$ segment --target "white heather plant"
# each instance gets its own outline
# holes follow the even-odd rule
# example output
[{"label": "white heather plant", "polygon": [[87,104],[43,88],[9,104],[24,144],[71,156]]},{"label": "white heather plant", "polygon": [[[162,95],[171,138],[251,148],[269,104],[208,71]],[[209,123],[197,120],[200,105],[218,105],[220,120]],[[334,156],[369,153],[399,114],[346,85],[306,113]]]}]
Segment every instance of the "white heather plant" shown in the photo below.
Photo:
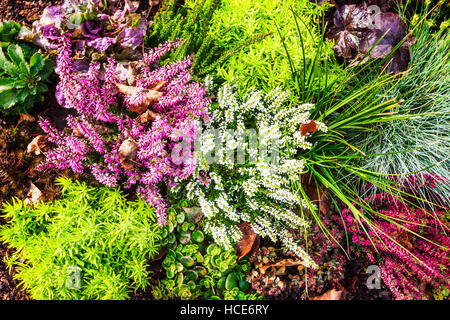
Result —
[{"label": "white heather plant", "polygon": [[[313,262],[303,250],[293,241],[288,228],[308,228],[308,223],[293,211],[300,206],[307,208],[307,204],[293,187],[299,184],[306,160],[302,158],[302,151],[310,149],[313,145],[306,140],[310,134],[301,135],[300,126],[310,122],[310,110],[315,106],[311,104],[294,105],[287,102],[290,93],[278,88],[266,94],[260,91],[251,90],[239,101],[236,84],[226,84],[218,90],[217,102],[211,105],[211,120],[206,126],[206,130],[199,135],[194,153],[198,164],[195,174],[186,182],[178,184],[172,192],[184,191],[188,199],[198,202],[204,214],[205,220],[205,231],[212,235],[216,243],[227,249],[231,248],[242,236],[238,223],[249,222],[255,232],[274,241],[281,241],[285,247],[294,252],[307,263],[314,266]],[[317,130],[326,132],[327,128],[323,123],[317,122]]]}]

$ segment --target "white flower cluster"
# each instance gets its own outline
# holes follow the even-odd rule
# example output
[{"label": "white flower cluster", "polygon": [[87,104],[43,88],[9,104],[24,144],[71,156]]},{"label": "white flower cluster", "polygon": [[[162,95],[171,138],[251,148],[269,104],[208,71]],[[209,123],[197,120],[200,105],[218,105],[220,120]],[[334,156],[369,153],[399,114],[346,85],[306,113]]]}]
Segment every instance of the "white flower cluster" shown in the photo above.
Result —
[{"label": "white flower cluster", "polygon": [[205,88],[206,86],[207,90],[211,90],[213,88],[214,82],[213,77],[210,74],[206,75],[206,76],[204,80]]},{"label": "white flower cluster", "polygon": [[[237,225],[245,221],[250,223],[254,231],[262,236],[268,236],[274,241],[281,241],[286,247],[294,252],[307,263],[313,265],[312,261],[307,255],[292,239],[287,232],[287,228],[306,228],[309,224],[293,211],[300,206],[306,207],[305,201],[293,188],[293,182],[299,183],[301,175],[304,171],[306,162],[299,154],[300,149],[310,149],[313,145],[306,139],[311,134],[301,135],[300,126],[310,122],[310,112],[312,104],[293,105],[286,102],[290,93],[278,88],[265,95],[259,91],[251,91],[245,95],[242,102],[238,99],[235,84],[225,84],[218,92],[217,104],[213,105],[211,120],[206,131],[199,137],[200,145],[198,151],[202,160],[198,164],[195,175],[190,179],[185,189],[188,198],[197,200],[206,218],[205,230],[212,235],[216,243],[226,248],[231,248],[233,244],[241,238],[241,232]],[[206,174],[211,180],[206,184],[200,181],[200,173]],[[325,124],[316,122],[318,131],[326,131]]]}]

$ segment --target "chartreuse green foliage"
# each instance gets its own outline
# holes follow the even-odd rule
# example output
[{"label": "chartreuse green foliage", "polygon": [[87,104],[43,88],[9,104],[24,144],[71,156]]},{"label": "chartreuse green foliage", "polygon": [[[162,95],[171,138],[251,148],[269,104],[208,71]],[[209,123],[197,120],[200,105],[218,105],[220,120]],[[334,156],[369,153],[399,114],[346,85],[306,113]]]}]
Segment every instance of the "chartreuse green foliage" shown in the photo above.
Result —
[{"label": "chartreuse green foliage", "polygon": [[[291,59],[298,67],[303,66],[304,60],[308,61],[314,58],[317,50],[317,42],[321,35],[319,25],[320,18],[329,7],[326,3],[319,7],[311,1],[283,0],[223,0],[220,9],[216,11],[211,23],[211,29],[217,45],[224,47],[237,39],[249,40],[258,34],[272,33],[263,39],[252,44],[231,57],[225,63],[219,62],[216,67],[218,76],[228,81],[232,79],[239,80],[240,86],[246,89],[251,86],[260,89],[272,89],[279,86],[283,87],[290,76],[290,62],[286,53],[285,47],[291,52]],[[331,43],[326,43],[317,57],[321,61],[334,59]],[[291,7],[301,16],[302,22],[298,24],[304,35],[303,39],[296,37],[296,23],[291,12]],[[340,67],[330,62],[328,66],[331,74],[340,71]],[[281,30],[285,38],[284,44],[277,33],[277,27]],[[224,34],[222,30],[230,30]]]},{"label": "chartreuse green foliage", "polygon": [[9,223],[0,229],[0,238],[16,251],[5,261],[10,269],[13,265],[18,271],[16,277],[34,299],[126,299],[131,290],[144,289],[148,286],[149,272],[147,268],[150,259],[157,254],[162,231],[157,222],[155,212],[146,202],[139,200],[129,203],[119,189],[89,187],[85,183],[73,182],[66,178],[57,179],[57,184],[62,186],[62,197],[53,203],[42,203],[33,207],[29,207],[19,200],[6,204],[2,210],[5,218]]},{"label": "chartreuse green foliage", "polygon": [[[171,56],[172,60],[181,58],[187,54],[194,54],[194,70],[197,75],[211,75],[228,81],[232,79],[238,80],[243,91],[252,86],[263,89],[283,86],[290,75],[288,56],[284,49],[285,44],[293,53],[291,58],[300,66],[304,59],[312,59],[317,49],[317,40],[320,36],[320,31],[317,27],[319,18],[328,7],[327,3],[319,6],[308,1],[284,0],[203,0],[199,1],[189,0],[184,1],[170,0],[157,15],[152,29],[148,37],[148,45],[155,45],[160,42],[177,38],[185,39],[184,44]],[[301,42],[299,38],[295,37],[296,25],[290,10],[290,5],[299,12],[303,19],[301,27],[305,34]],[[331,43],[324,45],[320,54],[320,60],[333,59]],[[330,75],[340,72],[340,66],[329,62]],[[276,31],[278,26],[284,33],[286,40],[284,45]]]},{"label": "chartreuse green foliage", "polygon": [[8,114],[27,113],[33,106],[35,102],[43,99],[42,94],[48,90],[48,78],[53,71],[54,65],[53,61],[44,59],[44,57],[29,45],[25,44],[12,43],[4,48],[0,48],[0,112]]},{"label": "chartreuse green foliage", "polygon": [[243,258],[238,263],[235,250],[224,250],[207,238],[201,230],[201,220],[202,214],[200,208],[185,208],[177,205],[168,209],[168,223],[163,232],[164,238],[163,243],[167,244],[168,252],[162,264],[166,272],[166,278],[159,281],[157,285],[152,288],[152,293],[155,299],[195,299],[199,298],[215,300],[258,300],[263,298],[251,291],[251,286],[247,279],[247,274],[251,269],[251,264],[247,258]]},{"label": "chartreuse green foliage", "polygon": [[147,46],[155,46],[168,40],[173,40],[178,38],[183,39],[183,42],[177,49],[170,53],[168,61],[172,62],[183,58],[188,55],[192,55],[194,75],[202,76],[210,73],[214,73],[217,66],[225,62],[228,58],[244,48],[270,34],[256,34],[244,40],[235,37],[224,44],[217,44],[217,38],[229,32],[231,28],[223,29],[219,35],[211,28],[211,21],[216,11],[217,13],[223,0],[205,0],[195,1],[169,0],[163,4],[163,7],[158,12],[155,17],[153,26],[146,39]]}]

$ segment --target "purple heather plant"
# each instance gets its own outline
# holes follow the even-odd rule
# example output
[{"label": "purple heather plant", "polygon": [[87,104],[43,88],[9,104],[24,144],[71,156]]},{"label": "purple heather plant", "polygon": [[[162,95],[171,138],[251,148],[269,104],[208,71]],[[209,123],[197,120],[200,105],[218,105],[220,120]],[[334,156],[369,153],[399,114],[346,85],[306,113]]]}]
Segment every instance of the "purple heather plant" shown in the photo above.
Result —
[{"label": "purple heather plant", "polygon": [[[427,210],[413,206],[409,203],[391,194],[382,193],[365,199],[380,216],[373,221],[373,228],[364,223],[363,225],[371,239],[368,238],[366,233],[348,209],[343,210],[342,217],[348,232],[351,237],[352,248],[358,255],[363,254],[380,267],[381,277],[397,299],[423,299],[427,298],[420,286],[428,284],[438,291],[444,288],[450,288],[450,279],[448,251],[450,247],[449,224],[444,211],[434,210]],[[442,179],[428,174],[425,179],[413,177],[409,180],[418,181],[417,187],[433,186]],[[341,218],[335,220],[342,224]],[[406,186],[405,191],[411,192]]]},{"label": "purple heather plant", "polygon": [[[192,81],[188,68],[192,65],[189,58],[161,67],[156,61],[173,48],[180,44],[180,40],[168,42],[144,54],[142,67],[136,80],[136,88],[141,89],[152,88],[157,82],[166,81],[160,90],[163,95],[151,108],[159,114],[154,121],[143,123],[139,119],[118,111],[125,97],[121,97],[116,87],[116,63],[113,58],[109,58],[103,69],[99,63],[91,63],[87,72],[73,72],[72,52],[69,39],[64,37],[57,60],[57,71],[60,77],[58,99],[64,102],[64,107],[76,110],[76,116],[67,116],[67,128],[62,132],[55,129],[48,120],[43,119],[39,122],[47,137],[56,147],[46,152],[46,161],[41,164],[40,169],[55,168],[62,170],[69,168],[78,174],[87,170],[100,182],[111,187],[122,185],[126,188],[136,187],[136,191],[142,198],[155,207],[160,224],[165,224],[165,216],[167,204],[162,195],[162,185],[185,179],[191,175],[196,165],[192,157],[181,157],[181,152],[176,149],[181,139],[193,141],[197,133],[196,120],[208,121],[209,117],[207,109],[210,99],[205,96],[206,90],[201,84]],[[180,156],[178,161],[173,161],[173,154]],[[122,154],[124,146],[129,149],[126,155]]]}]

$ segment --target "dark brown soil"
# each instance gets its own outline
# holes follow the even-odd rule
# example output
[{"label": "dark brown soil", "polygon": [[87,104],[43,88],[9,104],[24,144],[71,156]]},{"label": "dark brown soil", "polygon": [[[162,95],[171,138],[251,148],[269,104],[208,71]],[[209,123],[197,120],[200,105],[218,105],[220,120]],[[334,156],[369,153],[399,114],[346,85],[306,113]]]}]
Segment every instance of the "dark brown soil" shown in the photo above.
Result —
[{"label": "dark brown soil", "polygon": [[393,300],[393,295],[389,289],[385,285],[382,280],[381,283],[380,289],[368,289],[367,282],[369,275],[366,271],[367,267],[373,263],[369,263],[371,261],[359,259],[361,260],[351,260],[346,264],[345,269],[345,276],[344,285],[348,292],[345,296],[345,300]]},{"label": "dark brown soil", "polygon": [[[50,201],[56,198],[59,193],[59,188],[55,187],[53,183],[55,178],[61,174],[54,171],[41,172],[34,169],[42,158],[42,155],[38,156],[26,153],[26,147],[35,136],[42,133],[37,121],[23,121],[19,123],[19,116],[7,116],[0,113],[0,209],[3,202],[10,201],[11,197],[26,198],[31,182],[43,193],[42,199],[46,201]],[[19,283],[12,278],[15,273],[14,268],[10,273],[4,261],[5,257],[12,252],[4,243],[0,241],[0,300],[26,300],[30,299],[29,295],[19,288]],[[40,114],[53,120],[59,116],[55,111],[62,108],[55,108],[48,96],[45,104],[37,105],[31,114],[36,119]],[[0,211],[0,226],[4,225],[6,222],[1,216]]]},{"label": "dark brown soil", "polygon": [[45,7],[53,5],[59,5],[63,3],[63,0],[9,0],[0,0],[0,20],[13,20],[17,22],[26,24],[30,25],[35,20],[39,19]]},{"label": "dark brown soil", "polygon": [[10,273],[7,268],[6,264],[4,263],[4,259],[8,252],[8,250],[4,243],[0,242],[0,300],[30,300],[30,297],[24,290],[20,289],[18,281],[13,279],[13,275],[15,274],[15,269]]}]

